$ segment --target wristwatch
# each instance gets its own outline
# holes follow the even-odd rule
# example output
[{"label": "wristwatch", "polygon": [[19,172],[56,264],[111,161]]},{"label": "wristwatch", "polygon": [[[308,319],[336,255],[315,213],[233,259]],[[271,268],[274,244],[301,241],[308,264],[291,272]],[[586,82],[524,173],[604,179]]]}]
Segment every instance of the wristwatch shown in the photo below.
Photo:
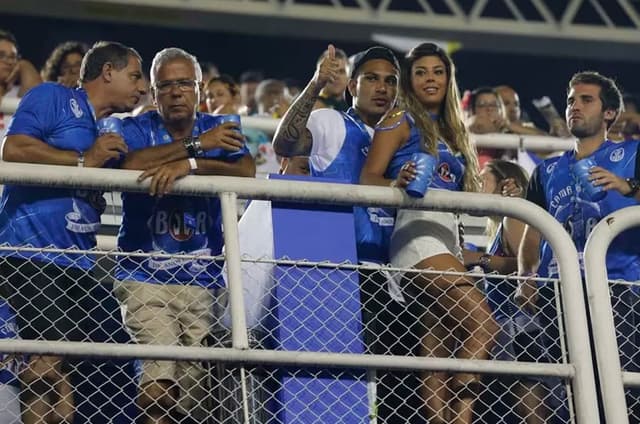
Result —
[{"label": "wristwatch", "polygon": [[627,194],[623,195],[626,197],[634,197],[640,189],[640,180],[633,178],[628,178],[624,180],[629,184],[630,190]]},{"label": "wristwatch", "polygon": [[486,272],[490,271],[491,255],[485,253],[480,256],[478,261],[478,265]]}]

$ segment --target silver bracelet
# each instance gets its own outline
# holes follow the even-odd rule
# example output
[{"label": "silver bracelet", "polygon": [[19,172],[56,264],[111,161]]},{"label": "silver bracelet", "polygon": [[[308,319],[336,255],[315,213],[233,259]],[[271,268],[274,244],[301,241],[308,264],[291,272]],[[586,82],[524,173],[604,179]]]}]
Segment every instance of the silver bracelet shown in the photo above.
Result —
[{"label": "silver bracelet", "polygon": [[77,162],[77,167],[84,167],[85,159],[83,151],[78,153]]}]

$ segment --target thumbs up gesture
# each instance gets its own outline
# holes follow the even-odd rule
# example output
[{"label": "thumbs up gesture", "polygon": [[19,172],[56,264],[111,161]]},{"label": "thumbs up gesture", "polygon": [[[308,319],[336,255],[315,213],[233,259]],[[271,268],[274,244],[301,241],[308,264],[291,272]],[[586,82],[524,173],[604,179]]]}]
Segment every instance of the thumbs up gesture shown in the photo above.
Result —
[{"label": "thumbs up gesture", "polygon": [[329,44],[325,56],[319,64],[313,78],[318,88],[321,89],[327,84],[335,81],[339,77],[340,61],[336,59],[335,48],[332,44]]}]

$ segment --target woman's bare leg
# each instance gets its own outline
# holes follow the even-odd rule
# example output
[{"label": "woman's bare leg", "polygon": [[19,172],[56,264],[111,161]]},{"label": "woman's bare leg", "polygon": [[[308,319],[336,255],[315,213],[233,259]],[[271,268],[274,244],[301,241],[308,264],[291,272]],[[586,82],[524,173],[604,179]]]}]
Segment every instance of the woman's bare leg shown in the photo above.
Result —
[{"label": "woman's bare leg", "polygon": [[[441,275],[420,274],[413,282],[421,285],[433,296],[440,307],[447,312],[454,322],[455,327],[459,326],[463,335],[456,357],[463,359],[488,359],[498,327],[492,316],[491,311],[482,292],[476,288],[473,281],[466,277],[454,275],[446,275],[446,271],[463,273],[467,271],[458,259],[450,254],[442,254],[425,259],[417,264],[414,268],[423,269],[430,269],[444,271]],[[480,384],[480,378],[477,374],[465,373],[458,373],[453,376],[449,386],[451,393],[452,422],[464,424],[471,423],[473,412],[473,403],[479,394]],[[448,328],[450,335],[454,328]]]}]

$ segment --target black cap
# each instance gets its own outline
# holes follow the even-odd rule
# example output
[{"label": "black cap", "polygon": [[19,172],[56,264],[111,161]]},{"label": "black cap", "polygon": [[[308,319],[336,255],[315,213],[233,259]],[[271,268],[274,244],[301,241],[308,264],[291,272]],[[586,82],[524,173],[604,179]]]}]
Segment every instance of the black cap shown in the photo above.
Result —
[{"label": "black cap", "polygon": [[351,70],[350,74],[350,78],[354,78],[358,69],[366,62],[371,60],[378,59],[386,60],[394,66],[397,70],[401,69],[399,63],[394,53],[388,48],[380,46],[375,46],[363,51],[359,52],[350,57],[349,61]]}]

